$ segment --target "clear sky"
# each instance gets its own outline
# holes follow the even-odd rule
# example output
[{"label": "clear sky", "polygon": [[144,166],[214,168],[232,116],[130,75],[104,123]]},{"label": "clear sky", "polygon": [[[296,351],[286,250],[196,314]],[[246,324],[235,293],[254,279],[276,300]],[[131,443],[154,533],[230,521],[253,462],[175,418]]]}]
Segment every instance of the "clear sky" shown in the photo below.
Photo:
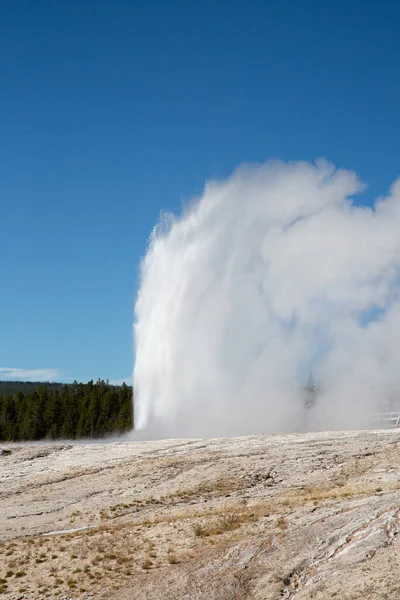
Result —
[{"label": "clear sky", "polygon": [[127,379],[133,367],[132,322],[140,259],[145,253],[147,239],[162,209],[178,211],[182,201],[200,193],[205,180],[228,175],[241,162],[264,161],[271,157],[312,160],[322,155],[340,166],[353,169],[370,185],[362,201],[367,203],[386,190],[400,172],[400,4],[393,1],[237,0],[145,0],[73,0],[69,2],[1,0],[0,5],[0,257],[0,378],[86,380],[94,378]]}]

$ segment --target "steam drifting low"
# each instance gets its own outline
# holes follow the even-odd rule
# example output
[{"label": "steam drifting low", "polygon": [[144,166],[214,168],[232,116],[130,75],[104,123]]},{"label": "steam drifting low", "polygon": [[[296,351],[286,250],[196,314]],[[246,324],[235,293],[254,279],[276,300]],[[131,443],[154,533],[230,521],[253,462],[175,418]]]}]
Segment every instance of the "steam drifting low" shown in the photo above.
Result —
[{"label": "steam drifting low", "polygon": [[[203,194],[178,216],[166,215],[154,229],[142,267],[141,284],[135,310],[136,361],[134,371],[136,426],[168,435],[225,435],[297,430],[302,427],[314,428],[365,427],[371,414],[400,391],[400,179],[393,184],[387,197],[378,199],[372,209],[356,205],[351,197],[364,189],[355,172],[338,169],[322,159],[314,164],[273,161],[257,166],[240,166],[228,180],[207,182]],[[321,381],[321,392],[317,403],[304,426],[304,405],[299,398],[299,386],[311,369]]]}]

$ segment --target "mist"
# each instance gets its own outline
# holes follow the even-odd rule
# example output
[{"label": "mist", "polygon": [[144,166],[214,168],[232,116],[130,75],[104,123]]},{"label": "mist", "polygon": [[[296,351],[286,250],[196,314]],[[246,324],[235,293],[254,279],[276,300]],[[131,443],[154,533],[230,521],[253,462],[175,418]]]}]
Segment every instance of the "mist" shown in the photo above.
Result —
[{"label": "mist", "polygon": [[[378,198],[372,208],[355,203],[354,197],[366,188],[354,172],[341,169],[322,159],[315,163],[270,161],[260,165],[242,165],[227,180],[207,182],[202,196],[191,201],[179,215],[163,215],[153,232],[141,268],[141,283],[135,307],[134,335],[136,360],[134,368],[135,422],[138,429],[164,436],[217,436],[322,429],[367,427],[372,414],[399,391],[400,307],[400,179],[393,184],[387,197]],[[322,384],[316,406],[306,414],[299,389],[311,370]]]}]

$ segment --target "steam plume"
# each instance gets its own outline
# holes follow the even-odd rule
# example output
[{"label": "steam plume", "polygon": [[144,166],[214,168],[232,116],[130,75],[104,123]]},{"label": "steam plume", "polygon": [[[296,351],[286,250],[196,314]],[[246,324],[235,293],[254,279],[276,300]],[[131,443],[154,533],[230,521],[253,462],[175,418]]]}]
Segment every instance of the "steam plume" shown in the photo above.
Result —
[{"label": "steam plume", "polygon": [[314,164],[272,161],[258,166],[240,166],[228,180],[208,182],[202,195],[178,216],[165,215],[153,232],[142,268],[142,279],[135,310],[136,361],[134,372],[136,423],[138,428],[152,427],[171,435],[218,435],[295,430],[302,426],[304,409],[297,390],[312,368],[322,383],[322,395],[307,427],[322,428],[364,426],[369,416],[390,393],[396,393],[400,364],[400,180],[394,183],[387,198],[379,198],[372,209],[355,205],[352,197],[364,187],[355,174],[321,160]]}]

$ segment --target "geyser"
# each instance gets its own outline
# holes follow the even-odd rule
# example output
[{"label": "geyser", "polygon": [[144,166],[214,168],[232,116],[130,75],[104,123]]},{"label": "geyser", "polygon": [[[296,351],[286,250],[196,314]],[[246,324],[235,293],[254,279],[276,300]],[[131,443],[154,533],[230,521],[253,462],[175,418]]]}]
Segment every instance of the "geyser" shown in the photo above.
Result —
[{"label": "geyser", "polygon": [[227,180],[207,182],[202,196],[191,203],[179,216],[165,215],[154,229],[142,267],[140,288],[135,309],[135,359],[134,378],[136,427],[156,430],[162,435],[224,435],[296,430],[303,426],[304,408],[297,390],[312,368],[322,383],[322,391],[306,427],[315,428],[362,427],[390,394],[396,393],[400,361],[400,180],[393,185],[387,198],[379,198],[372,208],[355,204],[352,197],[364,187],[354,172],[338,169],[322,159],[314,164],[304,162],[288,163],[273,161],[257,166],[241,166]]}]

